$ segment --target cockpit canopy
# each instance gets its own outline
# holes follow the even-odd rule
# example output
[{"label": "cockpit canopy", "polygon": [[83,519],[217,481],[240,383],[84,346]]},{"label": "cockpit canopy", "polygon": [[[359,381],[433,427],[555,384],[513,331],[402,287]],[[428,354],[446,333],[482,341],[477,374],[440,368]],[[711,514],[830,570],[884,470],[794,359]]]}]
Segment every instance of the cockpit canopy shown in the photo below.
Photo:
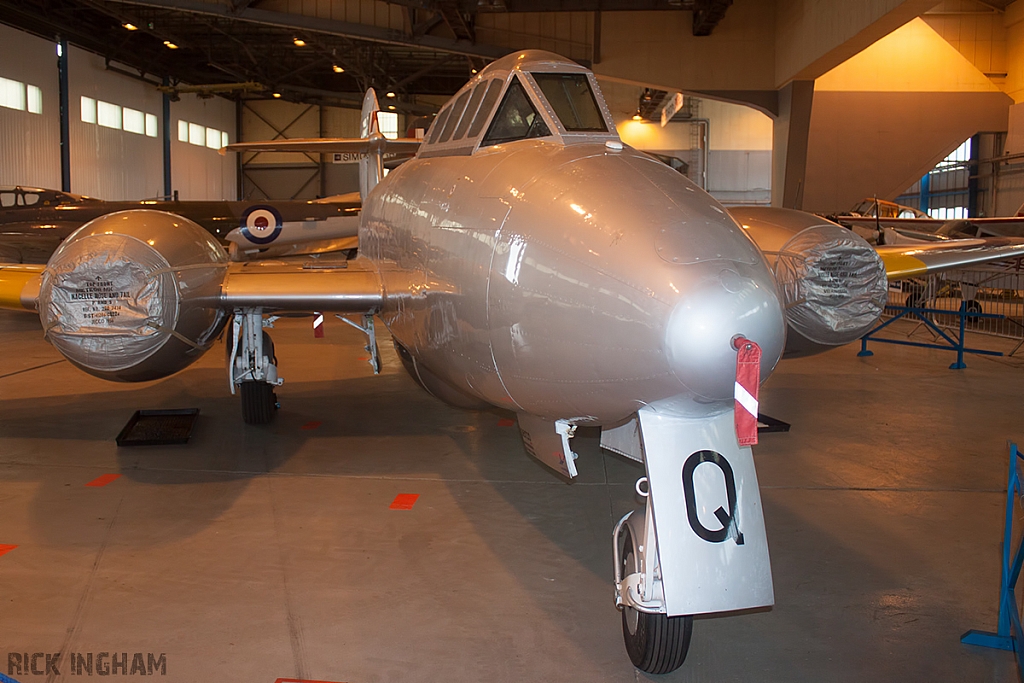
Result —
[{"label": "cockpit canopy", "polygon": [[18,186],[0,187],[0,209],[28,208],[33,207],[37,208],[69,205],[95,201],[91,198],[55,190]]},{"label": "cockpit canopy", "polygon": [[479,149],[523,139],[550,137],[563,144],[617,139],[613,121],[592,72],[581,66],[551,53],[531,50],[504,57],[485,68],[445,105],[435,119],[419,152],[420,157],[468,155]]}]

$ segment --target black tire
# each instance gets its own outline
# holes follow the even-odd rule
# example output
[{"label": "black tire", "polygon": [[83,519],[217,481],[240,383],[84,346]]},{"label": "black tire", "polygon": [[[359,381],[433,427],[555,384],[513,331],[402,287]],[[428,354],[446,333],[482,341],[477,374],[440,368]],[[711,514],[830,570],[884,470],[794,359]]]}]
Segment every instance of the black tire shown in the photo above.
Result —
[{"label": "black tire", "polygon": [[[961,305],[961,310],[969,314],[975,314],[982,313],[983,311],[981,304],[975,300],[964,300]],[[973,324],[978,322],[982,319],[976,315],[966,315],[966,321]]]},{"label": "black tire", "polygon": [[[622,624],[625,647],[634,667],[651,674],[665,674],[680,668],[686,659],[692,634],[693,616],[669,617],[663,614],[651,614],[640,612],[629,607],[622,607]],[[635,571],[634,562],[635,548],[628,527],[624,532],[625,546],[621,555],[623,577]]]},{"label": "black tire", "polygon": [[274,391],[274,386],[266,382],[248,381],[240,384],[240,389],[243,419],[246,424],[266,424],[271,421],[277,406],[277,401]]}]

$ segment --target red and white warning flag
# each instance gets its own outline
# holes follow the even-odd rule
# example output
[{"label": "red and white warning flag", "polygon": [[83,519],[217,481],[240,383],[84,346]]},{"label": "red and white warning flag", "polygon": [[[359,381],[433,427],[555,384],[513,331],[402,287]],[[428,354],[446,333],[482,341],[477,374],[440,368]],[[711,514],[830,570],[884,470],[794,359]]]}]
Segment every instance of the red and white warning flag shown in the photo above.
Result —
[{"label": "red and white warning flag", "polygon": [[756,343],[741,337],[734,340],[734,345],[737,350],[736,378],[734,392],[735,404],[734,409],[736,430],[739,446],[747,446],[757,444],[758,392],[759,388],[761,349]]},{"label": "red and white warning flag", "polygon": [[320,312],[315,312],[313,322],[313,330],[315,338],[322,338],[325,336],[324,329],[324,314]]}]

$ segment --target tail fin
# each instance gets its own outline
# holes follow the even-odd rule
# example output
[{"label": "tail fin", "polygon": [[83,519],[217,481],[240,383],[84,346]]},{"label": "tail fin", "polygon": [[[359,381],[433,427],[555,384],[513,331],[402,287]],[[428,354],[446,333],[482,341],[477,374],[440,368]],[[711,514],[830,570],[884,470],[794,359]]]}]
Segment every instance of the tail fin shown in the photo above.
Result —
[{"label": "tail fin", "polygon": [[380,109],[377,97],[374,89],[370,87],[365,94],[361,111],[360,138],[371,138],[369,151],[359,162],[360,197],[364,201],[370,192],[383,177],[383,144],[374,144],[374,138],[381,139],[377,115]]}]

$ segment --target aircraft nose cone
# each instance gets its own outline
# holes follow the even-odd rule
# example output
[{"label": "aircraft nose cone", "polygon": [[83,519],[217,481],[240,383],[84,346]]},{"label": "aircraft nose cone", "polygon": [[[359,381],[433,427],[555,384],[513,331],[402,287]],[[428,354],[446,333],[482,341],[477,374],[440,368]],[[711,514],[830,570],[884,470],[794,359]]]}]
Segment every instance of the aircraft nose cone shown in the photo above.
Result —
[{"label": "aircraft nose cone", "polygon": [[727,400],[733,397],[737,353],[731,342],[738,335],[754,341],[762,348],[761,375],[762,380],[768,376],[781,356],[785,340],[785,325],[783,312],[773,280],[767,270],[739,263],[719,262],[685,266],[695,277],[671,312],[667,328],[666,351],[670,367],[678,379],[696,398],[709,401]]}]

